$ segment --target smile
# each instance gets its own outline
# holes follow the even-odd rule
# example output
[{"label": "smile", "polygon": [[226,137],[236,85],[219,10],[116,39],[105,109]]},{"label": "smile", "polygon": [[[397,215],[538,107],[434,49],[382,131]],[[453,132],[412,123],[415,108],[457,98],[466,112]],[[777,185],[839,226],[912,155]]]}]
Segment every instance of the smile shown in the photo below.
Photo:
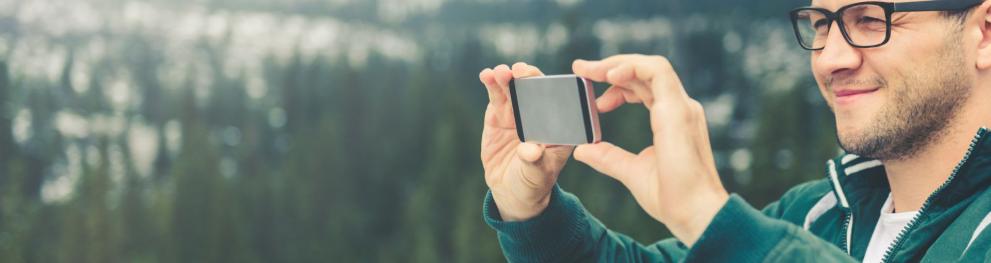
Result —
[{"label": "smile", "polygon": [[846,104],[851,103],[858,99],[872,94],[880,88],[872,88],[870,89],[845,89],[835,90],[834,94],[836,98],[836,104]]}]

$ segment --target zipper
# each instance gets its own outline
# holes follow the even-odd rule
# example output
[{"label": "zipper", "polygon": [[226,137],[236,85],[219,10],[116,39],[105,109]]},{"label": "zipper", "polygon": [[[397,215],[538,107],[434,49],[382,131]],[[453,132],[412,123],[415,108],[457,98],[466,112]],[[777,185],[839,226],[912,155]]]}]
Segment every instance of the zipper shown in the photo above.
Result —
[{"label": "zipper", "polygon": [[839,205],[842,207],[844,217],[843,232],[840,243],[841,241],[840,247],[845,248],[848,255],[851,254],[851,233],[853,221],[853,211],[850,206],[840,185],[836,169],[836,163],[831,159],[827,164],[827,172],[834,188],[834,192],[836,193]]},{"label": "zipper", "polygon": [[848,255],[852,255],[851,250],[850,237],[851,235],[850,230],[853,228],[851,227],[853,220],[853,214],[852,209],[848,209],[845,213],[844,227],[845,231],[841,239],[842,245],[841,247],[845,248]]},{"label": "zipper", "polygon": [[982,127],[972,140],[970,145],[963,158],[955,167],[949,177],[926,199],[919,211],[907,225],[906,227],[902,229],[896,237],[892,245],[888,247],[881,261],[882,263],[890,262],[896,252],[904,242],[905,237],[919,222],[921,218],[927,211],[932,202],[932,199],[940,193],[957,175],[962,166],[969,160],[971,155],[980,139],[984,136],[987,131],[987,127]]}]

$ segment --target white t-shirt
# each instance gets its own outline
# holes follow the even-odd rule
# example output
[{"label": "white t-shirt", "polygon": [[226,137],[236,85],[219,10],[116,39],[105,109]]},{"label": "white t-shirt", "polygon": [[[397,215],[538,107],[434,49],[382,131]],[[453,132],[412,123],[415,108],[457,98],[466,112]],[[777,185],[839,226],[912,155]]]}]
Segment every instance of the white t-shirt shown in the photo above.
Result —
[{"label": "white t-shirt", "polygon": [[919,211],[893,213],[893,204],[890,193],[881,210],[880,216],[869,243],[863,262],[870,263],[881,262],[885,254],[899,234],[916,215]]}]

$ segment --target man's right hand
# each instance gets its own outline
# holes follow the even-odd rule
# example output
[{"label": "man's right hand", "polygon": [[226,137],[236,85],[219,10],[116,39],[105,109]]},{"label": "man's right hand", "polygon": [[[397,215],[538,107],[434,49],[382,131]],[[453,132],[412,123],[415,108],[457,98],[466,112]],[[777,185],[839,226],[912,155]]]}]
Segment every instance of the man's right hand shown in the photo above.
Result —
[{"label": "man's right hand", "polygon": [[492,69],[485,69],[479,75],[481,82],[485,85],[490,99],[485,114],[481,145],[481,158],[485,174],[485,180],[491,191],[501,217],[505,221],[523,221],[539,215],[547,206],[550,200],[550,194],[560,172],[574,149],[572,146],[554,146],[520,142],[516,130],[516,125],[511,101],[509,99],[509,83],[510,79],[543,75],[538,68],[522,63],[515,63],[511,69],[505,65],[500,65]]}]

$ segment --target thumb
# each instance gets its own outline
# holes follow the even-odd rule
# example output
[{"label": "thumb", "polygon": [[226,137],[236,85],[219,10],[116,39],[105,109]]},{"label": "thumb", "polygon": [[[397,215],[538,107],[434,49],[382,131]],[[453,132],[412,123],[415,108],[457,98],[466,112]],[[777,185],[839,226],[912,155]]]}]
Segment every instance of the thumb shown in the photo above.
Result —
[{"label": "thumb", "polygon": [[[516,182],[523,184],[528,189],[540,189],[549,190],[549,187],[555,183],[556,179],[556,173],[550,173],[545,169],[543,164],[547,158],[545,151],[545,146],[531,143],[521,143],[517,148],[517,160],[515,168],[521,180]],[[535,198],[539,198],[546,196],[547,192],[538,191],[529,193],[539,195]]]},{"label": "thumb", "polygon": [[607,142],[601,142],[594,144],[587,144],[577,146],[574,152],[575,159],[590,166],[594,169],[619,181],[623,182],[625,176],[628,172],[637,156],[619,147]]},{"label": "thumb", "polygon": [[541,145],[530,143],[525,142],[520,144],[517,148],[517,154],[520,158],[520,159],[529,164],[536,162],[541,159],[545,148]]}]

